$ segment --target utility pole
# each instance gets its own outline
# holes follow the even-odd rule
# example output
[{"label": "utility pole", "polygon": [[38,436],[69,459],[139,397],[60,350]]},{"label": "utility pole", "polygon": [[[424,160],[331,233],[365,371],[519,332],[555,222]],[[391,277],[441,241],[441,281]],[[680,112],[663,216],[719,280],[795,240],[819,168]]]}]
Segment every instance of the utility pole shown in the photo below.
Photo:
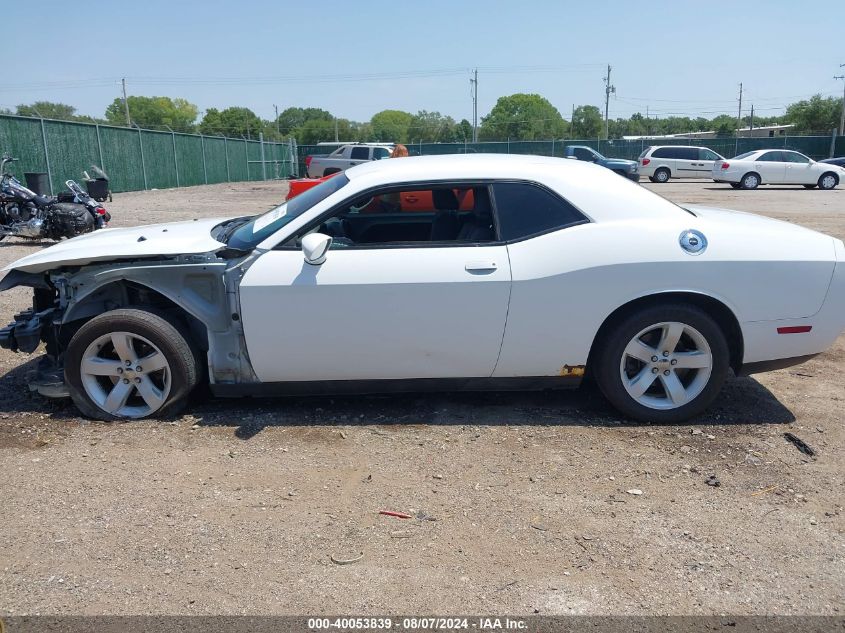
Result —
[{"label": "utility pole", "polygon": [[735,134],[735,154],[738,154],[738,143],[739,135],[741,128],[741,113],[742,105],[743,85],[741,82],[739,85],[739,94],[738,101],[739,103],[737,121],[737,128]]},{"label": "utility pole", "polygon": [[646,135],[648,136],[650,133],[650,128],[649,111],[649,107],[647,104],[646,109]]},{"label": "utility pole", "polygon": [[123,99],[125,108],[126,124],[127,126],[131,126],[131,122],[129,109],[126,90],[126,83],[125,78],[122,78],[122,83]]},{"label": "utility pole", "polygon": [[274,109],[275,113],[277,132],[277,133],[280,137],[280,127],[278,110],[278,106],[275,104],[273,104]]},{"label": "utility pole", "polygon": [[478,139],[477,128],[477,112],[478,90],[478,72],[476,67],[473,72],[473,76],[470,80],[472,93],[473,107],[473,143],[477,143]]},{"label": "utility pole", "polygon": [[572,111],[570,127],[570,135],[573,140],[576,138],[575,135],[575,104],[573,103],[572,107]]},{"label": "utility pole", "polygon": [[[837,76],[834,76],[834,79],[843,79],[843,99],[842,110],[840,118],[839,134],[841,136],[845,135],[845,75],[841,75]],[[840,64],[840,68],[845,67],[845,64]]]},{"label": "utility pole", "polygon": [[605,111],[605,138],[609,139],[609,98],[611,93],[615,94],[616,90],[614,85],[610,85],[611,67],[608,63],[607,70],[607,74],[604,80],[606,85],[605,90],[606,94]]},{"label": "utility pole", "polygon": [[750,119],[749,130],[753,132],[754,116],[754,105],[752,104],[751,108]]},{"label": "utility pole", "polygon": [[338,127],[338,120],[336,116],[334,119],[335,138],[335,142],[339,142]]}]

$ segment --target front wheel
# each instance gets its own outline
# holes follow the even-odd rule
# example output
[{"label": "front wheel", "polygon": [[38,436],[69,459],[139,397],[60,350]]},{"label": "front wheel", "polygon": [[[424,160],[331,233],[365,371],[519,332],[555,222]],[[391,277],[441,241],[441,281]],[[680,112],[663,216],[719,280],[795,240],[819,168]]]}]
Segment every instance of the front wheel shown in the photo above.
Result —
[{"label": "front wheel", "polygon": [[839,180],[837,176],[833,173],[827,172],[822,175],[819,179],[817,184],[820,189],[825,190],[831,190],[835,188],[838,184]]},{"label": "front wheel", "polygon": [[663,423],[681,422],[699,414],[713,401],[725,380],[729,369],[729,352],[725,336],[717,323],[705,312],[697,307],[679,304],[640,309],[614,325],[600,345],[596,358],[596,379],[606,398],[622,413],[640,421]]},{"label": "front wheel", "polygon": [[178,413],[186,404],[188,397],[199,381],[198,361],[186,335],[170,321],[155,313],[136,309],[118,309],[96,316],[81,327],[70,341],[65,356],[65,380],[74,403],[85,416],[102,420],[139,419],[153,416],[164,417]]},{"label": "front wheel", "polygon": [[654,177],[654,181],[660,183],[665,183],[669,181],[671,175],[669,170],[665,168],[660,168],[655,172]]}]

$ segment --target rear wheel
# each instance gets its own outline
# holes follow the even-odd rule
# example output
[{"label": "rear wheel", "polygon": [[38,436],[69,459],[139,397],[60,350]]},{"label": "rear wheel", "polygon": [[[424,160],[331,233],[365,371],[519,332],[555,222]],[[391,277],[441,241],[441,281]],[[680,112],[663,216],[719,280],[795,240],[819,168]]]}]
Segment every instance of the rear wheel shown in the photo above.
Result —
[{"label": "rear wheel", "polygon": [[65,380],[75,404],[84,415],[103,420],[137,419],[149,417],[165,417],[179,412],[185,405],[188,397],[199,381],[199,369],[197,359],[185,335],[172,323],[158,314],[136,309],[119,309],[102,314],[85,323],[70,340],[65,356]]},{"label": "rear wheel", "polygon": [[760,176],[752,172],[744,175],[741,181],[741,189],[751,190],[755,189],[759,186],[760,182]]},{"label": "rear wheel", "polygon": [[667,423],[683,421],[702,412],[716,397],[727,375],[729,367],[729,353],[725,337],[718,324],[705,312],[697,307],[679,304],[639,309],[613,326],[596,355],[596,379],[603,393],[615,408],[624,414],[641,421]]},{"label": "rear wheel", "polygon": [[831,172],[825,172],[819,179],[817,184],[819,188],[825,190],[829,190],[833,189],[838,185],[839,181],[837,175]]},{"label": "rear wheel", "polygon": [[671,176],[670,171],[666,168],[660,168],[655,171],[654,178],[653,182],[664,183],[668,182]]}]

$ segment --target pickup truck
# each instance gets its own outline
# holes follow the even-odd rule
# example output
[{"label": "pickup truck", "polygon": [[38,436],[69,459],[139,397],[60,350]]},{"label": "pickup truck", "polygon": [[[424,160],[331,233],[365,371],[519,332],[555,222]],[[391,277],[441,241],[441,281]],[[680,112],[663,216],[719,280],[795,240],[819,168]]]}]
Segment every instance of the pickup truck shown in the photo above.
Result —
[{"label": "pickup truck", "polygon": [[637,162],[631,160],[607,158],[602,155],[588,146],[573,145],[569,145],[564,148],[564,157],[595,163],[604,167],[635,182],[639,182],[639,168]]},{"label": "pickup truck", "polygon": [[340,147],[328,155],[310,155],[305,158],[306,173],[309,178],[320,178],[335,173],[343,171],[357,164],[389,157],[394,144],[349,144]]}]

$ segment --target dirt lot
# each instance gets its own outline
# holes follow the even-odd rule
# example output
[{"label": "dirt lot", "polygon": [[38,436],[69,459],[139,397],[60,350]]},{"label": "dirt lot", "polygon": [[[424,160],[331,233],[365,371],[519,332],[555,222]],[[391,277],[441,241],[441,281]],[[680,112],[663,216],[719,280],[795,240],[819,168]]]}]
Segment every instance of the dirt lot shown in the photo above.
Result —
[{"label": "dirt lot", "polygon": [[[73,407],[29,395],[23,376],[32,359],[0,350],[0,614],[235,614],[382,613],[713,614],[839,614],[845,601],[843,372],[845,368],[845,336],[830,351],[805,365],[756,377],[731,380],[711,410],[688,426],[648,426],[622,420],[594,393],[454,395],[204,402],[177,420],[120,424],[93,423],[80,418]],[[754,211],[845,237],[845,192],[770,187],[747,193],[711,183],[674,183],[651,187],[671,199]],[[110,206],[115,226],[209,215],[236,215],[262,210],[284,197],[286,183],[245,184],[117,195]],[[1,297],[0,322],[28,304],[29,293],[18,289]],[[7,240],[0,244],[0,262],[4,265],[40,246]],[[805,457],[782,437],[790,430],[817,450],[817,458]],[[378,515],[382,508],[415,514],[410,521]],[[341,566],[329,560],[362,556],[358,562]],[[704,483],[711,474],[721,480],[718,488]]]}]

